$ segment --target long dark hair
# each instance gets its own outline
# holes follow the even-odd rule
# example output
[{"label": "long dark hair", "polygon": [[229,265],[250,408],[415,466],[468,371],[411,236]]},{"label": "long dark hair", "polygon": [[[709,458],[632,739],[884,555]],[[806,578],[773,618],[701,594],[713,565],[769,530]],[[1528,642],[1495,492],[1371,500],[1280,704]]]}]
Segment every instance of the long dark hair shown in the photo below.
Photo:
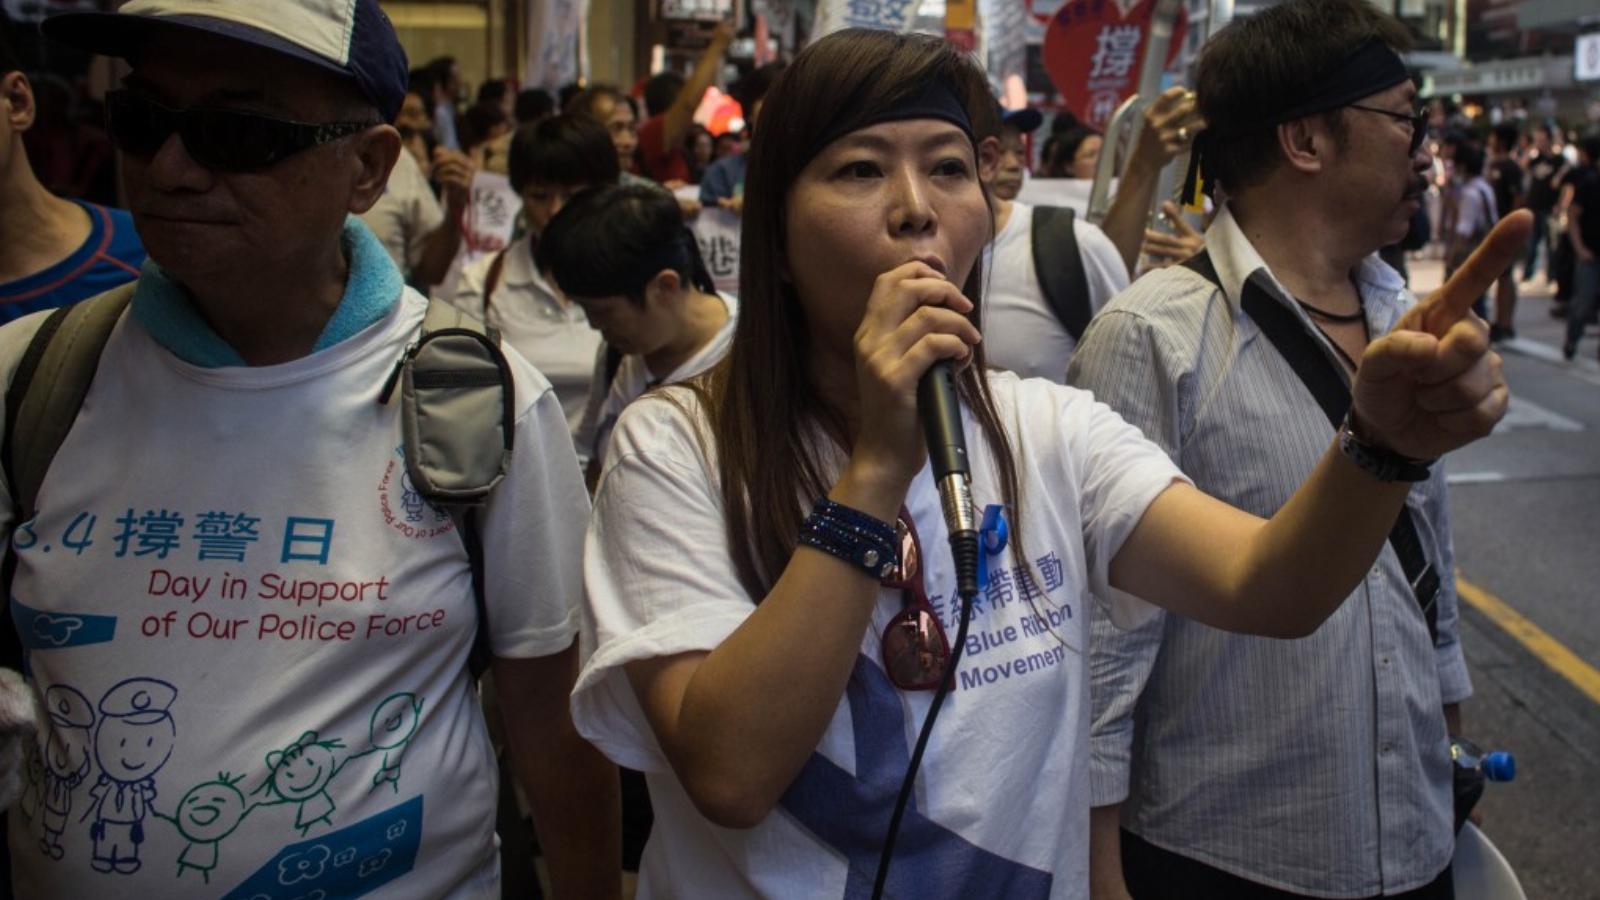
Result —
[{"label": "long dark hair", "polygon": [[[847,438],[842,418],[810,381],[806,364],[812,343],[793,284],[785,276],[787,194],[802,170],[822,148],[813,145],[823,134],[851,130],[920,95],[931,82],[948,83],[966,110],[977,136],[997,133],[994,105],[982,72],[961,52],[940,39],[866,30],[844,30],[824,38],[802,52],[772,86],[749,156],[741,239],[740,308],[732,349],[722,364],[691,384],[706,408],[724,493],[724,509],[731,552],[742,586],[759,601],[789,563],[809,502],[830,489],[814,442],[818,425],[841,442]],[[982,344],[956,378],[960,398],[973,412],[997,463],[1004,502],[1016,509],[1021,500],[1010,439],[1000,423],[986,379]],[[970,319],[980,322],[983,276],[980,256],[961,289],[974,304]]]}]

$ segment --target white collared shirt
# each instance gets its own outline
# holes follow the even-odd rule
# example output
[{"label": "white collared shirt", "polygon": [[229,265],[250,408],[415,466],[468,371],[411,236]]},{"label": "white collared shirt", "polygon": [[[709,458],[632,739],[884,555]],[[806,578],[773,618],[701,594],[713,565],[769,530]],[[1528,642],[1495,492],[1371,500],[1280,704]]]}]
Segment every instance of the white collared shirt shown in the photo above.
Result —
[{"label": "white collared shirt", "polygon": [[719,292],[715,295],[724,303],[728,314],[725,322],[706,344],[673,371],[662,377],[654,377],[642,356],[635,354],[623,355],[610,382],[605,382],[606,354],[603,347],[592,356],[592,389],[580,424],[575,433],[581,442],[578,449],[580,457],[604,460],[611,433],[624,409],[653,386],[680,382],[700,374],[720,362],[730,349],[738,315],[738,301],[733,295]]},{"label": "white collared shirt", "polygon": [[[486,321],[501,332],[504,341],[524,356],[551,382],[560,400],[581,461],[587,463],[587,441],[577,441],[594,370],[594,361],[602,340],[600,332],[589,325],[581,307],[562,298],[556,288],[534,265],[531,240],[521,239],[506,249],[498,283],[489,301]],[[451,303],[474,317],[485,318],[484,288],[496,255],[490,255],[465,268]]]}]

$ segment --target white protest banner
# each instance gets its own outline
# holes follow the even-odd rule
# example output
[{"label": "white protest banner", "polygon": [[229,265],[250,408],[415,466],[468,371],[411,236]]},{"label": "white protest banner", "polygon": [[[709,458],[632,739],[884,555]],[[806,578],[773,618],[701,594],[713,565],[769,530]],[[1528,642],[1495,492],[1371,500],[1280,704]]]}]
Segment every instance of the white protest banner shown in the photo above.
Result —
[{"label": "white protest banner", "polygon": [[706,208],[688,223],[695,235],[701,255],[718,290],[735,295],[739,290],[740,240],[741,217],[729,210],[718,208]]},{"label": "white protest banner", "polygon": [[553,93],[560,87],[587,77],[586,55],[579,51],[585,40],[585,23],[588,16],[589,0],[543,0],[528,4],[524,87],[540,87]]},{"label": "white protest banner", "polygon": [[819,0],[816,10],[816,22],[811,34],[814,40],[838,30],[855,27],[906,32],[911,28],[922,0]]}]

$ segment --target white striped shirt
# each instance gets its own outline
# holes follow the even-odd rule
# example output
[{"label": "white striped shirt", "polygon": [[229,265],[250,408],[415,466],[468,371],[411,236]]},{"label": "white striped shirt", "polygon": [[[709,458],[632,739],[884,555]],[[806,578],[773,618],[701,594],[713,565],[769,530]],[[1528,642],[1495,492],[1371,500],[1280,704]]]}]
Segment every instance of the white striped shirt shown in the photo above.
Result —
[{"label": "white striped shirt", "polygon": [[[1312,896],[1339,898],[1403,892],[1431,881],[1448,865],[1453,851],[1451,773],[1442,705],[1463,700],[1471,690],[1458,640],[1458,613],[1442,465],[1408,496],[1424,550],[1440,575],[1438,646],[1431,645],[1426,624],[1397,557],[1387,544],[1364,582],[1312,637],[1291,641],[1233,635],[1169,614],[1124,633],[1099,616],[1093,622],[1091,657],[1093,803],[1097,806],[1123,802],[1123,826],[1156,845],[1256,882]],[[1244,281],[1252,277],[1316,336],[1333,365],[1344,373],[1330,345],[1274,278],[1225,207],[1206,234],[1207,246],[1225,292],[1184,266],[1152,272],[1118,296],[1092,323],[1072,361],[1068,383],[1088,389],[1165,449],[1203,491],[1256,515],[1271,516],[1309,476],[1333,440],[1334,428],[1292,369],[1238,303]],[[1374,335],[1389,331],[1412,301],[1397,274],[1373,255],[1353,273]]]}]

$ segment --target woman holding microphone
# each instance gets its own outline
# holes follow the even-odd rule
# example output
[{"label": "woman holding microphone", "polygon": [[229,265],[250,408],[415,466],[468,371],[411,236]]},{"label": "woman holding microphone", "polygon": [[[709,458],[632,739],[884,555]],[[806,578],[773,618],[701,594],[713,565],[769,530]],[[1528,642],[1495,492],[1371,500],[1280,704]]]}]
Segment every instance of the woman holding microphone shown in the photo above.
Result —
[{"label": "woman holding microphone", "polygon": [[[640,897],[867,897],[878,879],[880,854],[920,730],[941,682],[952,687],[907,800],[883,886],[891,897],[1087,897],[1088,842],[1086,603],[1107,601],[1121,622],[1135,622],[1153,603],[1226,629],[1289,637],[1313,631],[1372,565],[1408,487],[1381,481],[1333,444],[1312,478],[1270,522],[1235,510],[1194,490],[1161,451],[1085,392],[984,370],[981,253],[994,234],[981,175],[997,163],[993,106],[981,70],[937,39],[845,30],[801,53],[771,91],[750,158],[742,239],[741,314],[729,358],[704,376],[636,400],[618,422],[596,496],[585,563],[593,652],[574,692],[574,718],[582,733],[615,761],[647,773],[658,818],[640,873]],[[1353,453],[1430,460],[1489,431],[1508,400],[1483,324],[1464,310],[1522,245],[1510,226],[1453,281],[1368,350],[1354,389]],[[988,560],[988,588],[972,602],[963,653],[949,643],[964,618],[916,405],[918,380],[938,360],[955,363],[977,505],[1006,504],[1010,543]]]}]

